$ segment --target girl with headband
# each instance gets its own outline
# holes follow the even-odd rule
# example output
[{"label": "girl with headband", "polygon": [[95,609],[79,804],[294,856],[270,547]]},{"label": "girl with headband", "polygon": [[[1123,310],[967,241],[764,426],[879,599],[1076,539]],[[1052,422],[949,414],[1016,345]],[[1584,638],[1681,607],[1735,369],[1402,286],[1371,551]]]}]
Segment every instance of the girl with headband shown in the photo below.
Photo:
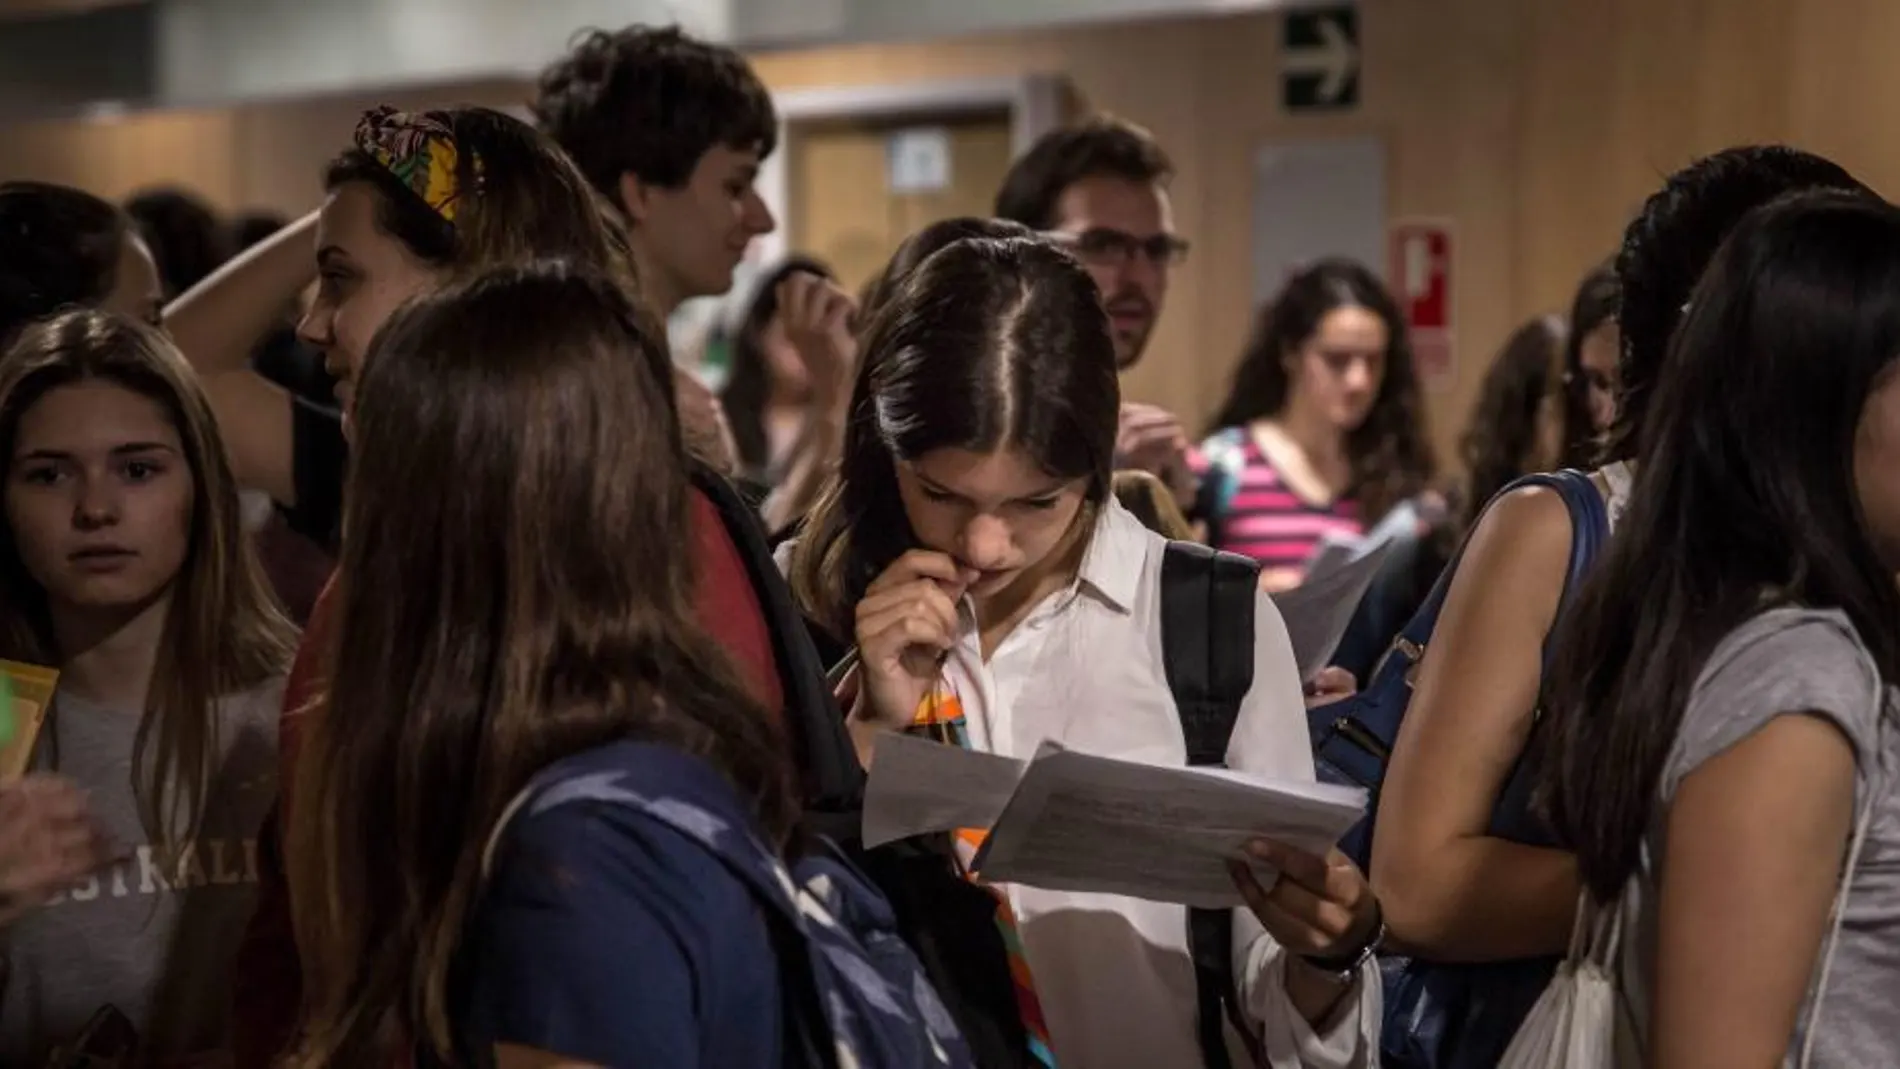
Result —
[{"label": "girl with headband", "polygon": [[[209,384],[238,467],[265,472],[277,489],[333,524],[339,516],[348,411],[370,341],[399,306],[489,268],[539,259],[562,259],[604,270],[631,293],[638,293],[624,241],[601,211],[595,193],[550,140],[523,122],[487,108],[459,108],[413,114],[381,107],[364,115],[349,146],[328,169],[324,207],[183,296],[167,320]],[[239,1066],[266,1066],[285,1048],[300,1011],[299,965],[275,843],[265,843],[259,909],[238,973]],[[227,308],[274,308],[308,277],[312,242],[318,276],[317,294],[299,329],[338,378],[343,420],[293,401],[243,368],[248,346],[226,350],[213,343],[231,333]],[[694,519],[700,542],[698,605],[711,633],[725,645],[763,705],[775,712],[782,702],[767,631],[754,593],[712,505],[696,496]],[[327,591],[313,612],[286,694],[283,749],[286,783],[294,770],[299,714],[312,710],[330,645],[331,604]],[[266,834],[281,832],[287,813]]]}]

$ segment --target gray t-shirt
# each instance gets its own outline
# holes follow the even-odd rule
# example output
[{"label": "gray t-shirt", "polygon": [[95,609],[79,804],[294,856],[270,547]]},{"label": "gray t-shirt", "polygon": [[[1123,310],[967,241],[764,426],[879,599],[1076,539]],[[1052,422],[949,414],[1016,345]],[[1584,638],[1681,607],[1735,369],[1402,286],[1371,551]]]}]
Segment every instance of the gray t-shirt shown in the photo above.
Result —
[{"label": "gray t-shirt", "polygon": [[[1851,880],[1842,928],[1817,1024],[1813,1066],[1835,1069],[1900,1066],[1900,874],[1900,797],[1894,772],[1900,767],[1900,731],[1894,730],[1895,694],[1883,690],[1874,662],[1847,618],[1838,612],[1778,607],[1743,623],[1717,646],[1697,681],[1659,786],[1659,807],[1644,846],[1643,867],[1624,902],[1636,939],[1621,963],[1624,992],[1640,1033],[1646,1030],[1654,965],[1660,864],[1664,857],[1668,807],[1682,781],[1703,763],[1726,751],[1780,715],[1811,713],[1827,718],[1848,738],[1856,754],[1856,814],[1871,802],[1871,823]],[[1797,1065],[1813,996],[1812,987],[1785,1062]]]},{"label": "gray t-shirt", "polygon": [[0,1066],[38,1069],[53,1046],[68,1042],[103,1006],[114,1006],[131,1020],[151,1053],[165,1058],[223,1048],[231,1003],[230,968],[252,910],[257,877],[256,834],[276,794],[278,725],[282,679],[267,686],[229,697],[219,704],[218,750],[200,833],[170,866],[155,852],[140,821],[132,789],[132,751],[140,717],[136,711],[106,709],[61,692],[35,752],[35,768],[57,771],[91,792],[92,811],[111,835],[124,860],[0,933]]}]

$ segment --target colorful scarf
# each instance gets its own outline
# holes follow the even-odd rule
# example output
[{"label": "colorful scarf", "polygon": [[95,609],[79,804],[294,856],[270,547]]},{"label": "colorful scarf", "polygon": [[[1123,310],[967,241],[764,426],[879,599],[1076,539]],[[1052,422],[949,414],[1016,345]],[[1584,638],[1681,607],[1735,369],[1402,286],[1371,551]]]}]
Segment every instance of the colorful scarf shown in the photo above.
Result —
[{"label": "colorful scarf", "polygon": [[[1007,955],[1019,1010],[1029,1041],[1029,1052],[1036,1064],[1053,1069],[1057,1063],[1050,1048],[1046,1023],[1023,947],[1014,914],[1006,895],[991,888],[998,900],[996,923]],[[967,723],[959,698],[948,684],[939,684],[927,692],[917,708],[910,731],[950,745],[970,749]],[[956,831],[953,836],[960,874],[973,882],[978,882],[969,867],[988,834],[984,829],[964,828]]]},{"label": "colorful scarf", "polygon": [[[385,104],[364,113],[354,133],[354,143],[446,221],[454,224],[462,192],[458,170],[459,153],[453,132],[443,112],[408,113]],[[482,167],[479,157],[474,157],[471,165],[476,192],[480,192]]]}]

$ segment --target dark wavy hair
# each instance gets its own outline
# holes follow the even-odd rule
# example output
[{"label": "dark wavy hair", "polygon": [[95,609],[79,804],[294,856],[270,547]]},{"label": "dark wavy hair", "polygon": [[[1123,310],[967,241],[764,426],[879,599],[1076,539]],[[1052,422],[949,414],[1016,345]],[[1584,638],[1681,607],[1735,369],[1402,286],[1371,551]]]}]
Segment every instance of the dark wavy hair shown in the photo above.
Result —
[{"label": "dark wavy hair", "polygon": [[733,784],[774,842],[789,842],[798,818],[782,739],[694,612],[690,490],[664,332],[614,281],[590,268],[548,263],[501,268],[408,305],[377,334],[366,364],[339,582],[335,670],[324,706],[311,717],[294,791],[299,812],[326,816],[296,823],[287,853],[310,1015],[297,1065],[372,1066],[394,1034],[451,1057],[448,969],[480,890],[483,846],[512,797],[546,764],[624,738],[657,741],[703,758]]},{"label": "dark wavy hair", "polygon": [[1056,208],[1064,191],[1081,180],[1104,175],[1139,183],[1168,183],[1174,172],[1174,164],[1148,130],[1113,116],[1103,115],[1045,134],[1010,167],[994,204],[994,215],[1038,231],[1049,230],[1057,224]]},{"label": "dark wavy hair", "polygon": [[131,223],[128,216],[112,203],[75,188],[33,181],[0,182],[0,347],[30,322],[48,317],[66,306],[94,306],[112,292]]},{"label": "dark wavy hair", "polygon": [[1622,334],[1617,413],[1604,445],[1603,458],[1608,461],[1633,459],[1653,387],[1663,367],[1670,340],[1697,280],[1730,230],[1750,211],[1787,193],[1813,189],[1868,190],[1849,173],[1830,160],[1788,146],[1755,146],[1730,148],[1698,160],[1671,176],[1629,225],[1614,266],[1621,293],[1619,318]]},{"label": "dark wavy hair", "polygon": [[1564,341],[1562,357],[1564,428],[1563,463],[1567,466],[1582,468],[1593,466],[1603,445],[1604,431],[1595,427],[1590,404],[1590,383],[1582,362],[1582,347],[1585,339],[1605,324],[1619,319],[1623,292],[1613,264],[1606,262],[1591,270],[1580,283],[1572,301],[1567,336]]},{"label": "dark wavy hair", "polygon": [[621,177],[630,172],[645,182],[670,189],[684,185],[703,156],[716,145],[768,156],[776,146],[779,122],[768,90],[738,51],[692,38],[677,28],[634,25],[613,33],[594,29],[583,34],[568,53],[541,73],[533,110],[542,128],[572,157],[594,188],[618,206]]},{"label": "dark wavy hair", "polygon": [[236,253],[232,232],[205,199],[183,189],[165,187],[144,191],[128,199],[124,209],[134,221],[152,253],[167,301],[202,281]]},{"label": "dark wavy hair", "polygon": [[927,225],[904,240],[879,273],[866,283],[860,295],[859,308],[860,322],[868,324],[899,290],[903,283],[914,270],[937,251],[965,238],[1009,239],[1034,237],[1036,232],[1021,224],[1010,220],[970,217],[953,217]]},{"label": "dark wavy hair", "polygon": [[1557,832],[1577,853],[1584,883],[1599,900],[1610,901],[1638,865],[1640,844],[1653,821],[1658,782],[1698,677],[1720,639],[1766,607],[1787,604],[1842,610],[1872,652],[1885,681],[1900,679],[1900,594],[1866,527],[1854,478],[1856,438],[1862,410],[1877,382],[1894,373],[1900,346],[1900,211],[1868,195],[1824,191],[1797,195],[1747,217],[1728,239],[1696,289],[1668,356],[1649,385],[1633,491],[1620,527],[1561,629],[1546,701],[1548,750],[1542,796]]},{"label": "dark wavy hair", "polygon": [[731,430],[741,470],[761,474],[769,463],[769,445],[763,415],[771,395],[770,365],[760,338],[779,311],[777,289],[784,280],[799,272],[833,280],[837,277],[829,266],[809,256],[792,255],[759,277],[749,301],[732,335],[729,372],[719,397]]},{"label": "dark wavy hair", "polygon": [[1530,320],[1514,331],[1487,371],[1469,422],[1458,447],[1467,472],[1464,529],[1471,529],[1492,497],[1527,470],[1525,461],[1537,437],[1539,419],[1547,399],[1554,395],[1559,378],[1560,351],[1569,349],[1564,321],[1552,314]]},{"label": "dark wavy hair", "polygon": [[1293,386],[1286,358],[1312,338],[1327,314],[1342,307],[1363,307],[1379,317],[1389,332],[1384,372],[1377,396],[1362,424],[1346,433],[1346,452],[1352,466],[1352,483],[1345,496],[1357,503],[1364,522],[1374,524],[1389,510],[1423,490],[1435,474],[1436,460],[1425,430],[1424,405],[1411,349],[1408,326],[1386,287],[1363,265],[1344,259],[1322,259],[1295,274],[1272,301],[1261,307],[1253,334],[1236,370],[1230,392],[1211,424],[1211,430],[1242,426],[1283,412]]},{"label": "dark wavy hair", "polygon": [[1067,253],[1041,238],[962,239],[938,251],[908,275],[868,329],[838,468],[811,513],[794,552],[790,577],[804,613],[836,636],[850,635],[856,605],[875,576],[917,542],[898,491],[896,465],[945,447],[988,453],[1007,446],[1020,448],[1053,478],[1087,478],[1086,499],[1097,507],[1109,497],[1120,397],[1113,342],[1098,290],[1088,273]]}]

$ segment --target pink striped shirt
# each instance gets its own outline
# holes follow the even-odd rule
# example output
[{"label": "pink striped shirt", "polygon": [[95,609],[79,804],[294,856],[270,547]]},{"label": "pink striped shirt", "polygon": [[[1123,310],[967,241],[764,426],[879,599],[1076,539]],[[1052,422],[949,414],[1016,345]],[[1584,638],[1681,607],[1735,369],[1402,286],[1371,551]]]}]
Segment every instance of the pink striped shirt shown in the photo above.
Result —
[{"label": "pink striped shirt", "polygon": [[1238,480],[1216,522],[1218,541],[1216,548],[1255,558],[1268,570],[1287,569],[1303,571],[1324,536],[1328,534],[1357,537],[1365,532],[1355,503],[1341,499],[1321,506],[1307,501],[1290,488],[1250,434],[1241,431],[1236,442],[1230,436],[1226,442],[1238,447]]}]

